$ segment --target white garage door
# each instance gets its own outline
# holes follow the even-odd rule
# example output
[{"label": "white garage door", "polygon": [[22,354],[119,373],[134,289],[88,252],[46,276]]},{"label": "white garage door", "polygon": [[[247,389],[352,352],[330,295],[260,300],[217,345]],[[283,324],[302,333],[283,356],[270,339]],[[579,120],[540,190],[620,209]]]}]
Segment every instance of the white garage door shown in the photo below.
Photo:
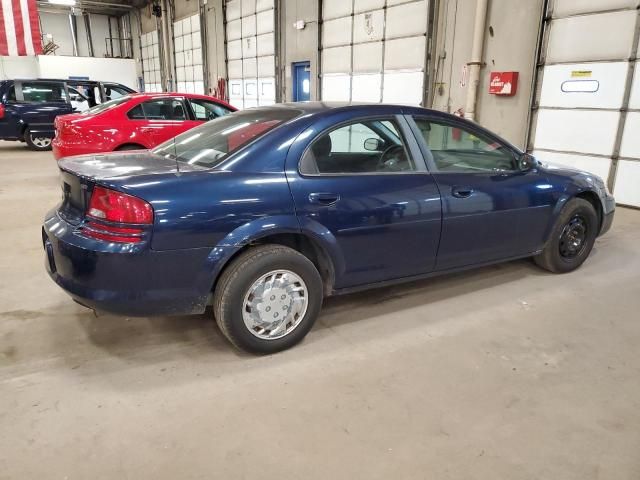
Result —
[{"label": "white garage door", "polygon": [[552,19],[548,25],[548,36],[535,126],[534,153],[540,159],[568,165],[592,172],[608,180],[619,203],[640,206],[640,81],[636,64],[639,19],[638,0],[554,0],[552,7]]},{"label": "white garage door", "polygon": [[275,29],[274,0],[228,0],[225,4],[225,18],[227,61],[229,84],[229,95],[230,103],[239,109],[275,103]]},{"label": "white garage door", "polygon": [[144,87],[146,92],[162,92],[162,87],[160,58],[158,38],[158,31],[154,31],[141,35],[142,58]]},{"label": "white garage door", "polygon": [[414,104],[422,104],[424,96],[424,87],[428,17],[428,0],[324,0],[322,4],[321,69],[321,96],[324,101],[363,101]]},{"label": "white garage door", "polygon": [[185,93],[195,93],[204,94],[203,70],[203,59],[201,45],[201,36],[199,15],[194,15],[174,22],[174,44],[177,91]]}]

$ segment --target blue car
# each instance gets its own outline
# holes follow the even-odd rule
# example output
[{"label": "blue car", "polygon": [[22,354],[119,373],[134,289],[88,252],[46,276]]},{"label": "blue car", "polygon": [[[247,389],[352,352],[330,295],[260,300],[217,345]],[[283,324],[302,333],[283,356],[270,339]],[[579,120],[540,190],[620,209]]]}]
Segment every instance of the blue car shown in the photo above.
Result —
[{"label": "blue car", "polygon": [[0,80],[0,140],[24,141],[30,149],[38,151],[51,149],[52,140],[55,134],[54,123],[56,116],[83,111],[100,103],[126,95],[135,91],[123,85],[86,80],[26,79],[22,80]]},{"label": "blue car", "polygon": [[92,309],[126,315],[200,314],[209,304],[222,331],[236,347],[255,353],[271,353],[293,346],[307,334],[318,316],[324,297],[530,256],[542,267],[557,274],[574,270],[586,260],[597,237],[610,229],[616,204],[601,179],[588,173],[545,166],[479,125],[439,112],[409,106],[294,103],[241,111],[196,127],[149,151],[70,157],[59,160],[63,201],[46,215],[42,232],[47,270],[52,279],[78,302]]}]

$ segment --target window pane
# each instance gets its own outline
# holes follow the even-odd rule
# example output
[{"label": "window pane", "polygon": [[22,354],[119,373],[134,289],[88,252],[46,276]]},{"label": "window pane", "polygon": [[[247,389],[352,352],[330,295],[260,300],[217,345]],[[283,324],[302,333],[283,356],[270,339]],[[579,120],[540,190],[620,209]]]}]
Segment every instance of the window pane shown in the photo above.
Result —
[{"label": "window pane", "polygon": [[306,151],[300,163],[300,172],[308,174],[389,173],[407,171],[413,171],[415,167],[399,131],[397,124],[392,120],[371,120],[346,125],[338,128],[317,138]]},{"label": "window pane", "polygon": [[104,85],[105,97],[106,95],[106,100],[116,99],[129,94],[130,92],[118,86],[114,86]]},{"label": "window pane", "polygon": [[97,114],[107,110],[115,107],[125,102],[128,99],[122,98],[103,103],[93,107],[83,112],[84,115],[88,115]]},{"label": "window pane", "polygon": [[66,102],[66,98],[62,84],[46,83],[32,83],[24,82],[22,85],[22,89],[24,101],[29,102],[36,102],[40,103],[45,102]]},{"label": "window pane", "polygon": [[146,120],[186,120],[186,116],[182,102],[182,101],[174,99],[161,99],[144,102],[142,106]]},{"label": "window pane", "polygon": [[432,154],[437,170],[443,172],[486,172],[512,170],[517,170],[515,158],[509,148],[489,138],[471,131],[444,123],[436,122],[423,119],[414,118],[417,125],[426,143]]},{"label": "window pane", "polygon": [[145,115],[142,106],[142,104],[140,104],[131,109],[127,114],[128,118],[136,120],[145,119]]},{"label": "window pane", "polygon": [[190,103],[194,112],[196,120],[208,121],[221,116],[227,115],[230,111],[213,102],[208,101],[200,99],[190,99]]},{"label": "window pane", "polygon": [[183,133],[153,149],[153,153],[182,162],[209,168],[214,167],[230,154],[251,142],[281,124],[301,114],[301,111],[289,109],[261,109],[259,110],[249,110],[218,118]]}]

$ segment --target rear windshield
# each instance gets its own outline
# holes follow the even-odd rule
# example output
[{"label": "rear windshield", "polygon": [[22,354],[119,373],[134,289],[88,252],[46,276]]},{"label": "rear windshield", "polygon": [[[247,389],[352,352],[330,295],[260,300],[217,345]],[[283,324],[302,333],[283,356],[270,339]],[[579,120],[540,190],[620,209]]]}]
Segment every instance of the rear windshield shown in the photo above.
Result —
[{"label": "rear windshield", "polygon": [[129,96],[125,96],[112,100],[111,100],[95,106],[83,112],[82,115],[94,115],[105,111],[115,107],[129,100]]},{"label": "rear windshield", "polygon": [[303,112],[297,110],[276,108],[252,109],[234,113],[213,120],[183,133],[153,149],[153,153],[185,163],[210,168],[215,167],[225,158],[245,145],[258,138],[279,125],[296,117]]}]

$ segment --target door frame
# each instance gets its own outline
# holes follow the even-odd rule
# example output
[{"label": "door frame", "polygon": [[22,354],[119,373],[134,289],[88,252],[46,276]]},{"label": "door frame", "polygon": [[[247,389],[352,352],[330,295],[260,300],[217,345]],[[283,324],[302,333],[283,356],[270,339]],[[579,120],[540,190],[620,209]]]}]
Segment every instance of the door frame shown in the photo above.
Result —
[{"label": "door frame", "polygon": [[298,76],[297,67],[303,67],[308,68],[309,76],[309,101],[311,98],[311,63],[309,59],[304,61],[292,62],[291,66],[292,74],[292,102],[301,101],[297,99],[298,95]]}]

